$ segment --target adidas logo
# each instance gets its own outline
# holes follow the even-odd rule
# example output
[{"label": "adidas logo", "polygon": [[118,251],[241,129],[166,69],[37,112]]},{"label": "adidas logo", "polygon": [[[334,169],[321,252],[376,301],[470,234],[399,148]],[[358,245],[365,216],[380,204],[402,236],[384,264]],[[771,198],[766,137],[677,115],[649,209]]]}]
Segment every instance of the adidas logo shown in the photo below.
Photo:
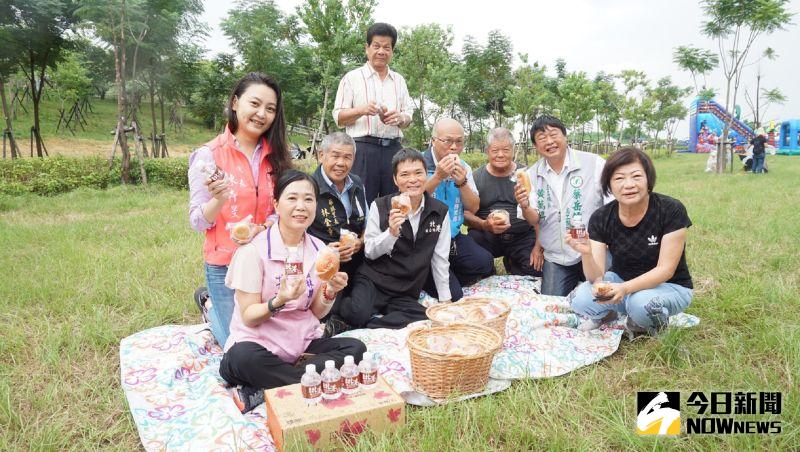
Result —
[{"label": "adidas logo", "polygon": [[655,246],[659,245],[658,239],[656,236],[652,235],[647,238],[648,240],[648,246]]}]

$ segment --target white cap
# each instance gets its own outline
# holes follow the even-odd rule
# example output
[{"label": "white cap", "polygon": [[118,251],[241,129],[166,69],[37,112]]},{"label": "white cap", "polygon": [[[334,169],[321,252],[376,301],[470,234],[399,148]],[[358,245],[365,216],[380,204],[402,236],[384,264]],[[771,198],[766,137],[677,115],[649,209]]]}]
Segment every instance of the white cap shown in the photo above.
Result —
[{"label": "white cap", "polygon": [[581,223],[582,223],[582,216],[580,215],[574,215],[572,218],[572,224]]},{"label": "white cap", "polygon": [[363,353],[363,356],[362,361],[372,361],[374,356],[373,352],[372,352],[367,351]]},{"label": "white cap", "polygon": [[316,371],[316,366],[313,364],[309,364],[305,366],[306,370],[306,373],[315,373]]},{"label": "white cap", "polygon": [[347,355],[344,359],[344,364],[353,365],[354,363],[354,357],[351,355]]},{"label": "white cap", "polygon": [[332,360],[329,360],[325,361],[325,368],[327,369],[331,369],[335,368],[335,362]]}]

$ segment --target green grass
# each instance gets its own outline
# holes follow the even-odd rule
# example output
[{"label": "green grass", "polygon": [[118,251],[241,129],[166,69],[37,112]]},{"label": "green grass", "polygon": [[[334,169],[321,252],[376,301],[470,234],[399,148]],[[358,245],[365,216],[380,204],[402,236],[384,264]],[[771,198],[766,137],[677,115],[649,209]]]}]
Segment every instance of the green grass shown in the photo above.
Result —
[{"label": "green grass", "polygon": [[[59,100],[43,98],[40,105],[41,111],[40,121],[43,139],[50,155],[106,155],[110,153],[113,141],[113,132],[116,126],[116,116],[117,108],[116,99],[101,100],[97,97],[91,100],[92,112],[87,113],[85,130],[81,129],[73,120],[74,136],[62,126],[60,131],[56,131],[61,105]],[[169,105],[165,105],[165,119],[167,123],[166,137],[170,155],[185,155],[214,137],[215,133],[196,119],[184,108],[184,126],[179,130],[169,126]],[[14,133],[23,156],[30,156],[30,130],[34,123],[32,103],[28,100],[25,104],[26,112],[17,106],[17,116],[13,121]],[[141,133],[147,139],[146,145],[149,152],[152,148],[152,142],[147,138],[152,131],[152,118],[150,112],[150,103],[143,101],[138,114]],[[308,138],[298,135],[291,135],[290,140],[297,143],[304,148],[308,145]],[[160,111],[156,104],[156,120],[160,126]],[[36,151],[34,143],[34,156]]]},{"label": "green grass", "polygon": [[[678,155],[657,160],[659,191],[683,200],[693,221],[686,252],[697,289],[688,312],[702,318],[700,326],[686,330],[673,329],[660,339],[623,340],[618,352],[602,362],[554,379],[515,382],[507,392],[439,408],[410,408],[407,426],[394,435],[367,438],[357,445],[358,450],[445,450],[608,449],[616,450],[793,449],[800,443],[800,406],[797,402],[800,373],[800,307],[797,297],[800,292],[800,157],[771,157],[769,175],[704,175],[705,155]],[[0,450],[110,449],[130,450],[142,447],[119,384],[118,341],[134,332],[169,323],[192,324],[200,320],[190,299],[194,288],[202,281],[201,236],[189,230],[186,218],[187,192],[117,186],[107,191],[79,190],[53,198],[25,197],[0,199],[0,401]],[[782,435],[685,436],[672,439],[641,438],[634,433],[636,392],[642,390],[680,390],[686,397],[691,390],[783,391]]]}]

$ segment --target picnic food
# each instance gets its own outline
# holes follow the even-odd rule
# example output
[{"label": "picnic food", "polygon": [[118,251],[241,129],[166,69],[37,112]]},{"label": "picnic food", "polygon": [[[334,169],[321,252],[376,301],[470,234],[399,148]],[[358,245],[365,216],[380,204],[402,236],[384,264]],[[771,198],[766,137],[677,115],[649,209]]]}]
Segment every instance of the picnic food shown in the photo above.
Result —
[{"label": "picnic food", "polygon": [[491,320],[500,316],[507,310],[507,306],[502,302],[494,299],[492,302],[478,306],[474,305],[464,306],[454,303],[437,311],[432,319],[436,321],[445,323],[462,322],[482,323],[488,320]]},{"label": "picnic food", "polygon": [[340,238],[339,243],[341,248],[348,248],[352,246],[355,242],[357,235],[349,230],[342,228],[340,232]]},{"label": "picnic food", "polygon": [[426,338],[426,344],[429,350],[433,352],[446,354],[456,356],[470,356],[479,354],[483,351],[482,347],[478,344],[456,336],[442,335],[431,335]]},{"label": "picnic food", "polygon": [[250,237],[251,231],[251,225],[248,223],[238,223],[232,228],[231,232],[234,238],[238,240],[246,240]]},{"label": "picnic food", "polygon": [[525,188],[526,192],[531,193],[531,182],[529,176],[525,170],[518,170],[515,174],[517,181]]},{"label": "picnic food", "polygon": [[508,212],[508,211],[501,209],[496,209],[498,210],[493,210],[490,214],[490,216],[496,220],[502,220],[504,224],[509,224],[510,222],[510,216]]},{"label": "picnic food", "polygon": [[595,299],[599,301],[604,301],[608,300],[612,298],[611,293],[612,287],[610,283],[605,281],[599,281],[592,284],[595,292]]},{"label": "picnic food", "polygon": [[411,201],[409,195],[402,193],[398,195],[391,198],[391,204],[392,208],[400,210],[401,214],[405,216],[408,215],[411,209]]},{"label": "picnic food", "polygon": [[316,271],[320,280],[329,281],[339,269],[340,264],[340,260],[338,251],[330,247],[326,246],[319,250],[317,254],[315,266]]}]

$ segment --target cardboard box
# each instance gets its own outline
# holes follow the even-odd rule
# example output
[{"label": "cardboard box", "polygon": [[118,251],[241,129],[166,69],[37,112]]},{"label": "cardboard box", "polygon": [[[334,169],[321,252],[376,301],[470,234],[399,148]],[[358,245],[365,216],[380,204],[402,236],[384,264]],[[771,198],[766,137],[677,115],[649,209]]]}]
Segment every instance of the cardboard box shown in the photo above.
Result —
[{"label": "cardboard box", "polygon": [[265,398],[267,410],[267,425],[278,448],[282,451],[287,447],[310,446],[316,449],[333,449],[355,444],[359,434],[369,431],[377,433],[396,430],[405,423],[405,402],[380,376],[374,388],[367,390],[363,389],[356,395],[342,395],[339,399],[331,401],[324,400],[317,405],[307,406],[302,396],[299,384],[276,388],[265,391]]}]

